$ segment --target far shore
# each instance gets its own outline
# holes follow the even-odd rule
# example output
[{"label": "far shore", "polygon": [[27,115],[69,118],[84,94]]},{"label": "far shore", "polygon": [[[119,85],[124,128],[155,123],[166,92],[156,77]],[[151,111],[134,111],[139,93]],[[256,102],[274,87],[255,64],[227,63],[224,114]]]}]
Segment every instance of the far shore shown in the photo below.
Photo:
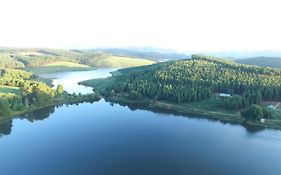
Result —
[{"label": "far shore", "polygon": [[276,120],[265,120],[264,124],[261,121],[247,120],[241,117],[240,114],[235,114],[225,111],[226,112],[218,111],[213,111],[201,109],[193,107],[184,107],[180,105],[173,103],[161,101],[154,101],[149,99],[137,100],[131,100],[125,97],[117,96],[113,96],[105,98],[109,101],[113,102],[131,105],[134,104],[142,104],[147,106],[147,109],[168,111],[172,113],[175,113],[186,116],[190,116],[198,118],[206,118],[214,120],[220,120],[218,121],[233,123],[246,125],[264,128],[267,128],[281,130],[281,122]]}]

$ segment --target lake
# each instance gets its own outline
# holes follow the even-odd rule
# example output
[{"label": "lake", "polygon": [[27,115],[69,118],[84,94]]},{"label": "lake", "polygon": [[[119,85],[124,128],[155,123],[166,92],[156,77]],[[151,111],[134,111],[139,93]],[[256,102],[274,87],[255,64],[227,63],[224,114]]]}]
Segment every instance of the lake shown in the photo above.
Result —
[{"label": "lake", "polygon": [[[281,131],[266,129],[265,130],[248,128],[240,125],[227,124],[198,117],[190,117],[165,113],[154,112],[134,106],[123,106],[101,100],[92,104],[86,103],[75,105],[64,105],[60,107],[51,107],[28,114],[19,118],[0,123],[0,155],[1,175],[75,175],[79,174],[84,175],[214,175],[281,175]],[[73,72],[57,78],[62,80],[71,79],[76,75],[80,75],[104,71],[104,76],[109,76],[108,72],[104,69],[87,72]]]},{"label": "lake", "polygon": [[100,78],[105,78],[109,76],[111,76],[110,72],[118,70],[115,68],[100,68],[100,69],[89,71],[75,71],[65,72],[61,72],[46,74],[39,74],[38,76],[42,78],[48,78],[53,79],[53,84],[55,89],[61,83],[64,87],[65,91],[72,94],[73,93],[79,94],[80,93],[82,94],[93,93],[93,88],[89,87],[86,87],[82,85],[78,85],[78,82],[91,79]]}]

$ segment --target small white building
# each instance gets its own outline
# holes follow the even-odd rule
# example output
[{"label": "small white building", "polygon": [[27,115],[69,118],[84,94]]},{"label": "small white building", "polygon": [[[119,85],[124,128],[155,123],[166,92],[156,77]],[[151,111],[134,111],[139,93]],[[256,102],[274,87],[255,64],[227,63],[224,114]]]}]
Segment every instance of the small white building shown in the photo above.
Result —
[{"label": "small white building", "polygon": [[231,97],[231,94],[221,93],[219,93],[219,97]]},{"label": "small white building", "polygon": [[270,109],[275,109],[275,106],[271,105],[268,105],[267,108]]},{"label": "small white building", "polygon": [[266,120],[262,118],[260,121],[262,122],[260,123],[264,123],[265,121]]}]

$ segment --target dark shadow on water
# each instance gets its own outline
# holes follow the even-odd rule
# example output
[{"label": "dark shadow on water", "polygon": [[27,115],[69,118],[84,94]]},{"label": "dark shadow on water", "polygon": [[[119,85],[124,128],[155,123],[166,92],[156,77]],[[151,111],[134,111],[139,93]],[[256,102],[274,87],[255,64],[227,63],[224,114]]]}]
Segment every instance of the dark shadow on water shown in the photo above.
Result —
[{"label": "dark shadow on water", "polygon": [[[55,112],[55,106],[50,106],[52,107],[49,107],[32,112],[29,113],[25,115],[18,117],[21,119],[25,119],[32,123],[36,121],[40,121],[45,119],[49,117],[51,114]],[[0,137],[6,135],[10,135],[12,130],[13,124],[13,119],[7,119],[9,120],[4,120],[0,121]]]},{"label": "dark shadow on water", "polygon": [[12,120],[3,120],[5,121],[0,121],[0,137],[2,136],[11,134],[12,126]]},{"label": "dark shadow on water", "polygon": [[[52,106],[41,109],[31,112],[16,118],[23,119],[25,119],[30,122],[33,123],[37,121],[42,121],[48,118],[55,112],[56,109],[64,105],[56,105],[57,106]],[[0,139],[2,136],[9,135],[10,135],[12,130],[13,124],[13,119],[8,119],[6,120],[0,120]],[[70,105],[75,105],[77,106],[82,103],[70,103],[65,105],[67,107]],[[89,103],[95,103],[93,102],[86,102]]]},{"label": "dark shadow on water", "polygon": [[105,100],[110,103],[111,106],[114,106],[114,104],[117,104],[124,107],[128,107],[131,111],[141,110],[146,111],[148,111],[159,114],[171,115],[179,117],[185,117],[199,119],[205,119],[209,121],[217,122],[221,123],[225,125],[240,126],[242,126],[247,132],[252,134],[260,132],[266,129],[261,127],[251,125],[244,123],[240,124],[235,122],[228,121],[224,121],[217,119],[212,118],[212,117],[196,115],[182,113],[172,109],[152,108],[147,104],[140,104],[121,102],[113,102]]},{"label": "dark shadow on water", "polygon": [[[113,102],[105,100],[106,102],[110,103],[111,107],[117,104],[124,107],[128,107],[131,111],[141,110],[146,111],[150,111],[154,113],[160,114],[171,115],[179,117],[184,117],[200,119],[206,119],[209,121],[219,122],[223,124],[226,124],[236,126],[243,126],[249,134],[250,133],[256,133],[264,130],[264,128],[249,125],[245,124],[238,124],[234,122],[229,122],[223,121],[209,117],[205,116],[191,115],[184,114],[177,111],[176,110],[166,109],[151,108],[146,104],[136,104],[120,102]],[[25,119],[32,123],[36,121],[41,121],[48,118],[50,115],[54,113],[56,108],[61,106],[62,105],[58,106],[53,106],[38,110],[19,117],[21,119]],[[12,129],[13,125],[13,119],[8,119],[10,120],[6,120],[0,121],[0,137],[2,136],[11,134]],[[75,104],[68,104],[65,106],[72,105],[78,105],[78,103],[73,103]]]},{"label": "dark shadow on water", "polygon": [[255,126],[254,126],[246,124],[241,124],[241,126],[243,126],[246,130],[248,133],[252,133],[252,134],[263,131],[264,130],[266,129],[261,127]]},{"label": "dark shadow on water", "polygon": [[25,119],[33,123],[33,122],[38,121],[39,121],[43,120],[47,118],[52,114],[55,112],[55,106],[50,106],[52,107],[49,107],[42,109],[32,112],[29,113],[19,118],[24,119]]}]

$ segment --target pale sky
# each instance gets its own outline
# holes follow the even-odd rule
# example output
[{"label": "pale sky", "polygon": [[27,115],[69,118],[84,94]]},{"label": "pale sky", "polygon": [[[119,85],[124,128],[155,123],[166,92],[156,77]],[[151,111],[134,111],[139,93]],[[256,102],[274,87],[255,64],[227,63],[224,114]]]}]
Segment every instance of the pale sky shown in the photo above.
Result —
[{"label": "pale sky", "polygon": [[279,0],[161,0],[60,0],[0,0],[0,46],[27,47],[75,48],[116,47],[128,47],[149,46],[161,48],[169,48],[181,51],[217,51],[240,50],[254,51],[259,50],[281,50],[281,5]]}]

